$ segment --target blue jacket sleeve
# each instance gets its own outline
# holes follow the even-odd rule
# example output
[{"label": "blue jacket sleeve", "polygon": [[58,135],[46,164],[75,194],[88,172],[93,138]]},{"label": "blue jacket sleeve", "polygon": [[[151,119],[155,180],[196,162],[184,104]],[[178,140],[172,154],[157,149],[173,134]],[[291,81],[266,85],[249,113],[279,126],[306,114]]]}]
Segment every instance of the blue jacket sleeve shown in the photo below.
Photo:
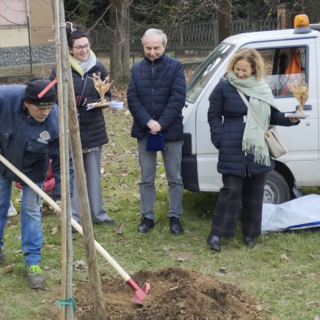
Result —
[{"label": "blue jacket sleeve", "polygon": [[135,78],[135,70],[133,66],[131,73],[130,81],[128,86],[127,95],[128,107],[134,119],[142,128],[146,126],[147,122],[152,118],[150,114],[148,112],[143,106],[140,101],[138,91],[137,82]]},{"label": "blue jacket sleeve", "polygon": [[224,103],[223,90],[221,84],[221,82],[219,82],[214,89],[211,94],[209,98],[210,105],[208,111],[208,121],[210,128],[211,136],[211,140],[214,146],[218,149],[220,148],[220,141],[222,137],[223,131],[223,127],[222,118],[224,107]]},{"label": "blue jacket sleeve", "polygon": [[[289,118],[285,117],[285,112],[282,112],[272,107],[271,108],[271,112],[270,123],[271,125],[290,126],[298,125],[301,122],[299,121],[295,123],[292,123]],[[294,111],[290,112],[292,113],[296,112]]]}]

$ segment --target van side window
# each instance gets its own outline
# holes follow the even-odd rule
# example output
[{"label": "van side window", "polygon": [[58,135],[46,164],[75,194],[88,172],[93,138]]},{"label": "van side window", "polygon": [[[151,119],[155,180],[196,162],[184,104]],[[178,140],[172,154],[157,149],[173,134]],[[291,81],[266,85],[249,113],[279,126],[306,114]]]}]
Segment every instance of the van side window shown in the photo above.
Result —
[{"label": "van side window", "polygon": [[222,43],[217,46],[200,66],[195,72],[190,79],[187,84],[187,92],[186,96],[188,101],[195,102],[198,97],[206,85],[210,80],[214,72],[223,64],[224,60],[228,58],[233,50],[235,46],[228,44]]},{"label": "van side window", "polygon": [[287,84],[297,81],[307,82],[306,57],[306,47],[289,47],[284,48],[279,48],[262,50],[258,50],[262,56],[264,60],[265,64],[265,80],[270,87],[275,97],[292,97],[293,95],[289,89]]}]

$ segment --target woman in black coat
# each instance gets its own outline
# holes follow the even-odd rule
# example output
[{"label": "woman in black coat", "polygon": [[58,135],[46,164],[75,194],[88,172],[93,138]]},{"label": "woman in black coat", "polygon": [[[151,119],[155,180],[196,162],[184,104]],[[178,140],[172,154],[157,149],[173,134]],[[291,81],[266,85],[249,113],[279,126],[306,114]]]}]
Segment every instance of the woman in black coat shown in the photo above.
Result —
[{"label": "woman in black coat", "polygon": [[[102,146],[108,142],[104,116],[101,108],[97,107],[87,111],[87,104],[100,101],[100,96],[94,85],[93,79],[93,74],[99,75],[102,81],[109,75],[104,65],[96,59],[95,55],[90,49],[91,45],[89,39],[89,35],[87,31],[83,26],[70,23],[67,23],[66,31],[69,50],[73,81],[79,122],[79,126],[83,155],[84,167],[86,175],[89,201],[92,221],[96,223],[103,222],[109,225],[115,225],[114,220],[109,217],[103,205],[100,170]],[[79,210],[76,189],[74,189],[72,200],[72,217],[76,222],[80,222]],[[111,97],[110,90],[105,93],[105,100],[110,101]],[[55,67],[51,75],[51,80],[56,77]]]},{"label": "woman in black coat", "polygon": [[262,208],[266,173],[274,169],[274,161],[270,156],[264,137],[264,131],[257,123],[239,94],[237,90],[242,91],[266,129],[271,125],[291,126],[299,120],[295,118],[286,118],[284,113],[277,109],[271,90],[265,82],[261,80],[264,73],[264,62],[260,55],[255,49],[241,48],[234,54],[227,67],[228,79],[220,81],[214,89],[209,98],[210,104],[208,112],[208,120],[210,127],[212,144],[219,150],[218,172],[222,174],[223,187],[221,188],[213,219],[211,231],[207,239],[207,243],[212,250],[220,251],[220,237],[234,237],[238,217],[242,209],[242,231],[244,235],[244,245],[251,247],[255,246],[255,240],[261,233]]}]

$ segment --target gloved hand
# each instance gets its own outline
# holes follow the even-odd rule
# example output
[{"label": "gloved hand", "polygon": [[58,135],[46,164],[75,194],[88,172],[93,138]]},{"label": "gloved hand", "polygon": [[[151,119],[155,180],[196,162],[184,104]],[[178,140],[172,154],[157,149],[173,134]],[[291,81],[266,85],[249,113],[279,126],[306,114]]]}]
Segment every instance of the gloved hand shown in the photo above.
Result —
[{"label": "gloved hand", "polygon": [[87,99],[79,95],[77,96],[76,97],[76,105],[78,108],[81,107],[85,106],[87,101]]}]

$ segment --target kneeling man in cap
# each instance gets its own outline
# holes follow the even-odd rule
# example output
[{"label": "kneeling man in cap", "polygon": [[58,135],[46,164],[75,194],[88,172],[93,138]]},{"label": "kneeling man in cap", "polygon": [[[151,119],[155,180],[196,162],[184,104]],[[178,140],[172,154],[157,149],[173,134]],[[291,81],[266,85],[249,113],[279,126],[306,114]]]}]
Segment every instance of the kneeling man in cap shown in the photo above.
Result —
[{"label": "kneeling man in cap", "polygon": [[[0,153],[39,187],[41,188],[49,166],[50,159],[52,159],[52,169],[56,178],[55,191],[55,197],[60,198],[60,164],[58,107],[55,102],[57,98],[56,88],[52,85],[39,99],[39,95],[51,82],[41,78],[33,78],[27,81],[27,86],[14,84],[10,85],[0,85]],[[42,235],[41,224],[40,197],[32,188],[27,185],[13,172],[0,162],[0,264],[6,260],[6,254],[2,249],[3,245],[4,231],[11,197],[12,181],[20,182],[22,186],[21,213],[21,237],[25,260],[27,281],[30,287],[34,289],[45,287],[45,277],[39,265],[41,260]],[[70,157],[70,180],[73,181],[72,163]]]}]

